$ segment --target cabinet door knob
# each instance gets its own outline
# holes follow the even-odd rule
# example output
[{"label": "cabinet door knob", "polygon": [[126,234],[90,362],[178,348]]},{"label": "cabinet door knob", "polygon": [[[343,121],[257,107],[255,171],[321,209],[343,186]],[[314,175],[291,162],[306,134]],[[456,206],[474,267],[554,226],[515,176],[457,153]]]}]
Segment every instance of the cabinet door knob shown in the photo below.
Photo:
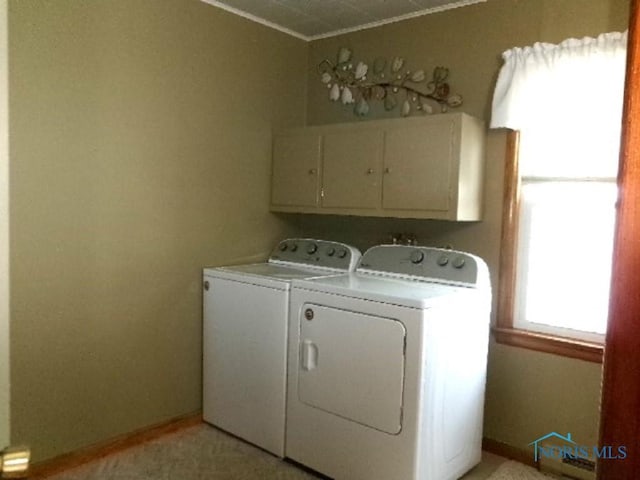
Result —
[{"label": "cabinet door knob", "polygon": [[372,174],[374,173],[374,169],[370,168],[367,170],[367,174]]},{"label": "cabinet door knob", "polygon": [[308,173],[311,175],[315,175],[316,173],[316,169],[312,168],[313,169],[309,169]]},{"label": "cabinet door knob", "polygon": [[384,171],[387,174],[391,173],[391,169],[388,167],[386,167]]}]

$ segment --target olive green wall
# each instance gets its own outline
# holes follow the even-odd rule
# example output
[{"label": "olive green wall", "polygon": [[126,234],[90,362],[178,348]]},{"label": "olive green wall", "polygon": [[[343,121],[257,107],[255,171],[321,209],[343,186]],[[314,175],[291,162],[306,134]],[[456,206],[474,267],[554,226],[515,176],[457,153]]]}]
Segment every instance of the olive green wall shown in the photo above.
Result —
[{"label": "olive green wall", "polygon": [[[334,60],[339,47],[348,46],[353,50],[354,60],[370,62],[380,56],[390,59],[397,55],[405,58],[407,68],[429,70],[438,65],[449,66],[452,90],[465,96],[461,110],[489,120],[492,90],[501,64],[501,53],[511,47],[528,45],[537,41],[558,42],[569,37],[593,36],[606,31],[626,29],[629,0],[490,0],[483,3],[332,38],[312,42],[309,55],[308,124],[358,121],[351,109],[329,101],[326,86],[320,82],[316,67],[323,58]],[[535,438],[550,431],[569,432],[584,445],[597,442],[601,365],[496,344],[492,341],[490,349],[484,436],[524,449]],[[350,241],[363,248],[388,239],[391,232],[413,232],[422,245],[449,245],[481,255],[489,264],[495,292],[499,261],[502,184],[504,161],[504,131],[489,132],[487,160],[484,222],[465,224],[429,221],[301,216],[299,221],[306,234]],[[388,113],[377,107],[368,118],[399,117],[398,111]]]},{"label": "olive green wall", "polygon": [[0,0],[0,450],[8,444],[10,428],[9,421],[9,251],[8,222],[8,166],[8,111],[7,34],[7,0]]},{"label": "olive green wall", "polygon": [[[391,232],[416,232],[422,244],[449,245],[481,254],[489,262],[495,282],[499,248],[504,132],[489,133],[485,221],[476,224],[284,215],[269,215],[270,129],[305,123],[314,124],[356,120],[350,110],[329,102],[314,68],[323,57],[333,58],[341,45],[351,46],[357,59],[404,55],[409,68],[451,67],[451,87],[465,96],[463,110],[488,119],[492,90],[503,50],[515,46],[625,29],[629,0],[498,0],[308,44],[193,0],[111,0],[107,2],[79,2],[75,0],[9,0],[10,108],[10,182],[12,442],[32,444],[36,461],[200,409],[201,341],[200,272],[202,265],[240,262],[263,257],[278,238],[293,233],[348,240],[363,248],[387,239]],[[491,343],[485,436],[521,447],[548,430],[569,431],[584,444],[596,439],[600,366]],[[0,444],[3,439],[3,394],[6,390],[7,320],[0,309]],[[0,226],[0,305],[7,306],[3,256],[7,258],[6,223]],[[7,184],[0,183],[0,218],[5,216]],[[0,120],[0,182],[6,165]],[[0,116],[5,90],[0,76]],[[385,116],[378,108],[370,118]]]},{"label": "olive green wall", "polygon": [[288,220],[268,213],[271,129],[304,124],[308,44],[195,0],[9,0],[10,105],[10,182],[12,442],[32,444],[36,461],[201,409],[201,268],[206,265],[238,262],[264,257],[278,239],[294,231]]}]

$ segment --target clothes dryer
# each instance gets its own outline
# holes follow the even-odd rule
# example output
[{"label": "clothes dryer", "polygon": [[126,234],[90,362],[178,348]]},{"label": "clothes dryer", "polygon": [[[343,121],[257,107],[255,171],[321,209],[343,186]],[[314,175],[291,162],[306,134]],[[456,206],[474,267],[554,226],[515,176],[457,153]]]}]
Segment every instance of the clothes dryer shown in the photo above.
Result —
[{"label": "clothes dryer", "polygon": [[293,281],[290,311],[286,456],[337,480],[456,480],[480,461],[491,295],[487,266],[481,259],[467,253],[431,248],[390,245],[373,247],[365,253],[355,273],[315,279]]}]

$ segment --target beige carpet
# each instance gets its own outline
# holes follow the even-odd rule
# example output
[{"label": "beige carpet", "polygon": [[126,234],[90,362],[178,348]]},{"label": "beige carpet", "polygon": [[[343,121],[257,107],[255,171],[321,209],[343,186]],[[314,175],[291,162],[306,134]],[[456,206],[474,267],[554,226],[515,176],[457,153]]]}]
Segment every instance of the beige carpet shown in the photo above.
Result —
[{"label": "beige carpet", "polygon": [[202,425],[183,430],[60,474],[50,477],[49,480],[230,480],[262,480],[266,479],[285,480],[316,480],[321,477],[306,472],[259,449],[206,425]]},{"label": "beige carpet", "polygon": [[508,461],[500,466],[489,478],[488,480],[550,480],[558,478],[546,475],[539,472],[533,468],[516,462]]},{"label": "beige carpet", "polygon": [[[307,471],[294,464],[281,460],[257,448],[207,425],[203,424],[180,431],[123,451],[74,469],[49,477],[48,480],[260,480],[270,479],[281,480],[315,480],[326,478],[311,472]],[[504,458],[489,454],[483,454],[483,462],[465,476],[462,480],[485,480],[505,462]],[[517,476],[511,477],[499,476],[491,480],[536,480],[541,477],[529,477]]]}]

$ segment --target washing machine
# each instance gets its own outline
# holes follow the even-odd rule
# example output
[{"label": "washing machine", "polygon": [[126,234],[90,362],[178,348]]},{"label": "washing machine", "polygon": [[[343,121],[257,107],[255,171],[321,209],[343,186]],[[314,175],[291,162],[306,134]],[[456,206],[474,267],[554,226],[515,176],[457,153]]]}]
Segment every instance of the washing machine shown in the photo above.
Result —
[{"label": "washing machine", "polygon": [[331,276],[354,270],[360,257],[359,250],[342,243],[308,239],[288,239],[279,243],[265,263],[203,269],[203,417],[205,421],[279,456],[284,456],[288,314],[290,285],[292,280]]},{"label": "washing machine", "polygon": [[321,473],[338,480],[441,480],[456,479],[480,462],[483,412],[491,298],[488,268],[480,258],[466,253],[433,248],[390,245],[374,247],[365,252],[355,273],[323,278],[293,281],[290,310],[286,456]]}]

